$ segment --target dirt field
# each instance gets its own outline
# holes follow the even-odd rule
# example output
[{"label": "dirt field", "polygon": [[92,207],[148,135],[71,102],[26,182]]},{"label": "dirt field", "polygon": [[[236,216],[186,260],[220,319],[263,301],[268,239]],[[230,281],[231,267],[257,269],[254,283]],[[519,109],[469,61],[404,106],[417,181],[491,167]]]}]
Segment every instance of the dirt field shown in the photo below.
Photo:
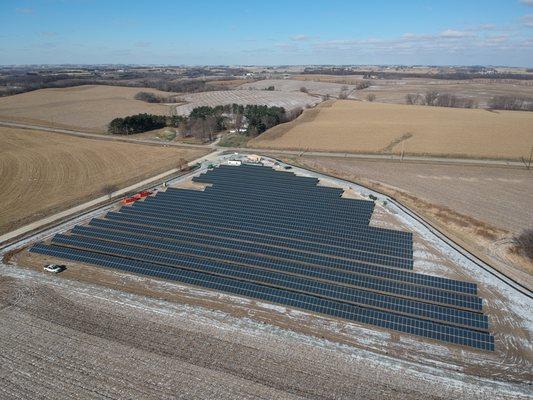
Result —
[{"label": "dirt field", "polygon": [[491,265],[497,266],[521,281],[528,281],[533,274],[533,263],[509,253],[513,237],[524,230],[533,228],[533,210],[530,205],[533,204],[533,172],[522,169],[499,167],[455,165],[433,165],[425,163],[370,161],[321,157],[297,157],[287,161],[349,180],[360,183],[392,196],[430,220],[457,240],[465,243],[471,250],[489,260]]},{"label": "dirt field", "polygon": [[284,124],[276,126],[248,143],[250,147],[260,148],[363,153],[401,154],[402,150],[406,154],[460,157],[517,159],[528,154],[533,142],[533,113],[527,112],[474,110],[373,103],[344,100],[338,100],[331,107],[309,110],[291,124]]},{"label": "dirt field", "polygon": [[194,159],[208,152],[202,150],[171,148],[87,139],[52,133],[0,127],[0,186],[3,192],[0,210],[0,233],[4,233],[44,216],[101,195],[105,185],[124,187],[175,167],[179,158]]},{"label": "dirt field", "polygon": [[152,104],[134,99],[135,94],[141,91],[156,93],[167,96],[174,93],[161,92],[153,89],[95,85],[87,85],[75,87],[58,89],[44,89],[7,97],[0,98],[0,119],[58,126],[63,128],[78,129],[99,133],[107,131],[107,124],[115,118],[144,112],[167,115],[170,107],[162,104]]}]

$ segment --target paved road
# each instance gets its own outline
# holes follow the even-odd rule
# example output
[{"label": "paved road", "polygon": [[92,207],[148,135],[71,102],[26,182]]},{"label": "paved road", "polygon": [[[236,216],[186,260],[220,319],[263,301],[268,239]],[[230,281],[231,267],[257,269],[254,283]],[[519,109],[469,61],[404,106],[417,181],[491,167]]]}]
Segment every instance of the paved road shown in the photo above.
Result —
[{"label": "paved road", "polygon": [[284,150],[238,148],[222,147],[217,145],[219,139],[208,145],[199,145],[180,143],[163,142],[155,140],[143,139],[138,139],[127,137],[89,133],[85,132],[21,123],[9,121],[0,121],[0,126],[5,126],[67,134],[76,136],[104,140],[110,140],[141,144],[160,145],[181,147],[202,148],[209,148],[218,149],[222,151],[229,151],[248,152],[266,154],[274,154],[304,156],[321,157],[331,157],[372,160],[391,161],[419,162],[449,164],[498,166],[523,167],[523,163],[516,161],[494,160],[465,159],[436,157],[414,156],[404,156],[403,159],[396,155],[353,153],[327,152]]}]

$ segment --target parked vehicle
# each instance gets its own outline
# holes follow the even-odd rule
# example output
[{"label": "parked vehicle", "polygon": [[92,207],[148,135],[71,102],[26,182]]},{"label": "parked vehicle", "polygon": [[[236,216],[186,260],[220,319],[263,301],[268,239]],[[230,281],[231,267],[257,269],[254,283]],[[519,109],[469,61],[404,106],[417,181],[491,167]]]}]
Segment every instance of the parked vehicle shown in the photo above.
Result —
[{"label": "parked vehicle", "polygon": [[44,267],[44,269],[45,271],[53,273],[59,273],[65,270],[66,269],[66,265],[49,264]]}]

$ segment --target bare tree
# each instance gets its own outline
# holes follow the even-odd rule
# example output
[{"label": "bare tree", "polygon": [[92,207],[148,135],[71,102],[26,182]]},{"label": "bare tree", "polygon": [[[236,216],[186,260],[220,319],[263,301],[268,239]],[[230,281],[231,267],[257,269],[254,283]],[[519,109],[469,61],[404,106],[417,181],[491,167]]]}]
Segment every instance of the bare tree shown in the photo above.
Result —
[{"label": "bare tree", "polygon": [[178,132],[180,136],[186,136],[190,135],[190,128],[188,120],[185,119],[181,121],[180,122],[178,126],[177,131]]},{"label": "bare tree", "polygon": [[367,80],[363,80],[356,83],[356,89],[358,90],[362,90],[367,88],[371,86],[371,82]]},{"label": "bare tree", "polygon": [[533,229],[529,229],[522,232],[519,236],[515,237],[513,241],[519,253],[521,253],[527,257],[531,260],[533,260]]},{"label": "bare tree", "polygon": [[422,100],[420,95],[418,94],[411,94],[411,93],[406,95],[406,104],[413,105],[419,104],[421,101]]},{"label": "bare tree", "polygon": [[217,117],[213,115],[210,115],[206,117],[204,125],[207,137],[210,142],[213,141],[214,135],[215,130],[216,132],[217,121]]},{"label": "bare tree", "polygon": [[187,160],[183,158],[179,158],[177,164],[177,168],[181,171],[183,171],[188,165]]},{"label": "bare tree", "polygon": [[340,92],[338,96],[339,99],[347,99],[348,97],[348,93],[349,89],[348,86],[344,85],[343,85],[340,90]]},{"label": "bare tree", "polygon": [[109,199],[111,199],[113,193],[117,191],[118,190],[118,186],[114,184],[106,184],[102,189],[102,193],[104,193],[104,195],[108,196]]},{"label": "bare tree", "polygon": [[367,101],[372,102],[376,99],[376,95],[372,93],[371,93],[367,95],[367,98],[366,96]]},{"label": "bare tree", "polygon": [[441,107],[457,107],[458,103],[458,98],[454,95],[448,94],[444,93],[446,94],[442,94],[438,95],[434,102],[435,105]]},{"label": "bare tree", "polygon": [[236,130],[240,130],[243,125],[243,114],[239,112],[236,112],[234,115],[234,126]]},{"label": "bare tree", "polygon": [[431,91],[426,92],[425,97],[425,104],[431,106],[435,105],[435,103],[439,96],[439,92],[433,90]]},{"label": "bare tree", "polygon": [[533,147],[532,145],[530,152],[529,157],[521,157],[521,160],[527,170],[530,170],[532,165],[533,159]]},{"label": "bare tree", "polygon": [[202,119],[194,119],[190,121],[190,132],[194,138],[198,139],[202,142],[205,142],[207,139],[207,133],[205,127],[205,121]]},{"label": "bare tree", "polygon": [[296,107],[296,108],[289,110],[286,111],[284,121],[285,122],[291,121],[297,118],[303,111],[304,110],[300,107]]}]

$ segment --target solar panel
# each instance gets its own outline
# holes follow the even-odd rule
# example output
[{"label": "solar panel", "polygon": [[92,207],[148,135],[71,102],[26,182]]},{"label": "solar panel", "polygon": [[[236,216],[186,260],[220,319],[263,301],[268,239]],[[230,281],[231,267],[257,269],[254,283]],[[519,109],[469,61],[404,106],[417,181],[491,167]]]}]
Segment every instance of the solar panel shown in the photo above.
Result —
[{"label": "solar panel", "polygon": [[431,339],[487,350],[494,350],[494,338],[489,332],[488,318],[482,313],[482,299],[477,296],[477,287],[474,283],[421,274],[413,271],[412,233],[373,227],[369,225],[374,207],[374,202],[341,198],[342,189],[318,186],[318,179],[298,176],[291,172],[281,172],[265,167],[243,165],[239,167],[220,166],[194,179],[212,185],[203,191],[172,189],[106,215],[106,219],[92,219],[88,226],[75,226],[68,235],[58,234],[51,240],[52,245],[35,244],[30,251],[103,267],[157,277],[277,303]]}]

